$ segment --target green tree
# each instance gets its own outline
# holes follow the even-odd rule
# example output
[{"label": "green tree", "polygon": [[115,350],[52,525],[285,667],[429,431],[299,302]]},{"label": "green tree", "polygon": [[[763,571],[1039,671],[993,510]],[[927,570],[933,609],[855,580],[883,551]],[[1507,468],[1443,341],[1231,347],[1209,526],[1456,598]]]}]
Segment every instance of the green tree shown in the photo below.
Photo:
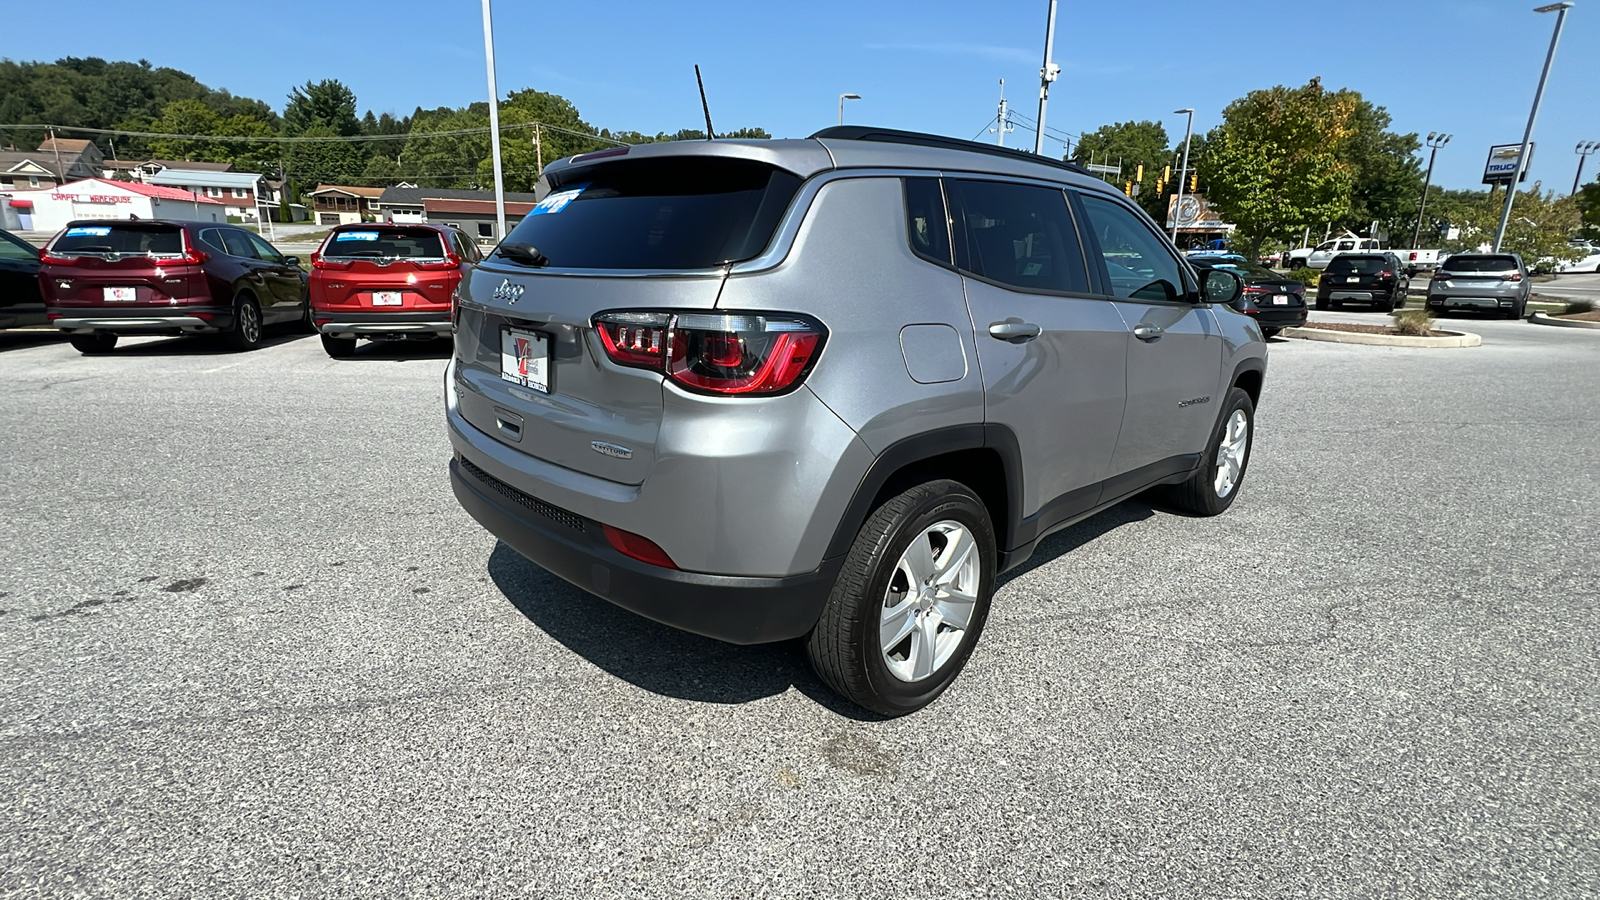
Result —
[{"label": "green tree", "polygon": [[1583,225],[1583,235],[1592,240],[1600,240],[1600,179],[1582,187],[1576,196],[1575,203],[1580,212]]},{"label": "green tree", "polygon": [[[1533,265],[1542,260],[1569,261],[1582,257],[1567,244],[1578,232],[1583,223],[1578,197],[1574,195],[1557,198],[1554,192],[1544,192],[1536,182],[1531,189],[1518,192],[1502,245],[1502,251],[1519,253],[1527,264]],[[1488,191],[1464,191],[1445,201],[1450,216],[1449,227],[1455,229],[1456,236],[1443,242],[1444,249],[1454,252],[1472,252],[1489,249],[1502,214],[1505,197],[1503,190],[1496,188]]]},{"label": "green tree", "polygon": [[[1123,175],[1116,186],[1123,187],[1125,182],[1134,179],[1140,166],[1144,166],[1144,179],[1137,199],[1141,206],[1159,223],[1165,221],[1167,203],[1165,197],[1173,192],[1178,175],[1169,138],[1162,123],[1145,120],[1104,125],[1092,132],[1084,134],[1072,153],[1072,160],[1081,163],[1122,164]],[[1164,192],[1158,185],[1166,165],[1174,165],[1173,183],[1165,186]]]},{"label": "green tree", "polygon": [[302,136],[313,128],[322,127],[339,136],[354,136],[362,133],[361,122],[356,113],[356,96],[351,89],[336,79],[326,79],[319,82],[309,82],[291,89],[283,116],[285,134]]},{"label": "green tree", "polygon": [[1422,164],[1418,152],[1421,146],[1415,133],[1400,135],[1389,130],[1392,119],[1385,109],[1362,99],[1360,94],[1352,91],[1341,91],[1331,96],[1354,102],[1350,124],[1351,134],[1340,155],[1341,160],[1350,166],[1352,176],[1349,214],[1333,224],[1360,233],[1366,232],[1374,221],[1389,234],[1393,247],[1410,240],[1423,184]]},{"label": "green tree", "polygon": [[[224,117],[211,107],[198,100],[178,100],[167,104],[159,117],[144,124],[141,130],[177,135],[228,137],[270,137],[276,132],[272,124],[246,112]],[[166,159],[232,163],[238,169],[258,168],[261,161],[276,154],[269,144],[252,141],[218,141],[176,137],[148,139],[148,149],[154,157]]]},{"label": "green tree", "polygon": [[1221,217],[1237,226],[1237,235],[1253,258],[1267,239],[1299,230],[1303,226],[1341,220],[1351,213],[1355,168],[1346,157],[1355,126],[1357,98],[1348,92],[1328,93],[1316,79],[1301,88],[1276,87],[1253,92],[1229,105],[1223,112],[1223,123],[1207,134],[1205,154],[1199,159],[1199,173],[1207,199]]},{"label": "green tree", "polygon": [[367,156],[358,144],[338,139],[332,128],[319,124],[306,130],[300,137],[324,139],[311,141],[290,143],[285,145],[286,164],[295,179],[304,185],[327,184],[350,184],[360,179],[367,165]]}]

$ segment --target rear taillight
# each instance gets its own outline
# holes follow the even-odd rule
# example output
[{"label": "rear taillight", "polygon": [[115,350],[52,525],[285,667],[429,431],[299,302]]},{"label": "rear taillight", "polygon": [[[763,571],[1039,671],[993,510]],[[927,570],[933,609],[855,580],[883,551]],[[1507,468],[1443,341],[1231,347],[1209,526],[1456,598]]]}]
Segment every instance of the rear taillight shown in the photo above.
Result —
[{"label": "rear taillight", "polygon": [[1521,273],[1512,273],[1505,276],[1504,280],[1511,282],[1519,282],[1523,280],[1523,277]]},{"label": "rear taillight", "polygon": [[644,537],[609,525],[602,524],[602,529],[610,545],[620,553],[649,564],[672,569],[678,568],[667,553],[655,543]]},{"label": "rear taillight", "polygon": [[348,269],[352,266],[352,261],[346,260],[330,260],[324,257],[318,252],[311,253],[311,260],[313,269],[332,270],[341,270]]},{"label": "rear taillight", "polygon": [[1419,254],[1415,252],[1409,253],[1409,261],[1417,261],[1419,258]]},{"label": "rear taillight", "polygon": [[1441,281],[1446,280],[1450,277],[1450,274],[1444,271],[1435,271],[1431,277],[1431,280],[1436,280]]},{"label": "rear taillight", "polygon": [[158,266],[187,265],[199,265],[204,263],[210,258],[208,253],[189,248],[182,256],[168,257],[158,257],[153,259],[154,264]]},{"label": "rear taillight", "polygon": [[827,331],[812,319],[786,315],[646,312],[615,312],[598,315],[592,320],[607,355],[619,364],[659,371],[677,383],[692,390],[720,394],[776,394],[798,385],[817,357]]},{"label": "rear taillight", "polygon": [[458,268],[460,265],[460,259],[453,255],[447,255],[444,259],[436,261],[417,262],[414,266],[420,270],[449,270]]},{"label": "rear taillight", "polygon": [[1387,270],[1382,270],[1378,273],[1378,277],[1386,279],[1394,277],[1394,272]]},{"label": "rear taillight", "polygon": [[43,251],[40,256],[41,264],[63,266],[72,266],[78,263],[78,257],[67,257],[52,254],[48,251]]}]

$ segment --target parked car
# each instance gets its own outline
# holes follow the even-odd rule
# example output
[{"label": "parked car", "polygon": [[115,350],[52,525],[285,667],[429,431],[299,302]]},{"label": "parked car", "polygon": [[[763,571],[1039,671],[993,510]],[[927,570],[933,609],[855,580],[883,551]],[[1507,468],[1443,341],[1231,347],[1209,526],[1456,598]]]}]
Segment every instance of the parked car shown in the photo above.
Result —
[{"label": "parked car", "polygon": [[327,354],[338,359],[351,356],[361,338],[372,340],[433,339],[451,334],[451,300],[465,272],[482,258],[474,242],[453,226],[424,224],[350,224],[333,229],[313,256],[310,289],[313,319]]},{"label": "parked car", "polygon": [[1243,280],[1244,286],[1240,297],[1229,306],[1255,319],[1266,337],[1276,336],[1284,328],[1304,325],[1309,314],[1305,299],[1306,286],[1300,282],[1261,266],[1246,262],[1241,259],[1218,259],[1190,257],[1190,262],[1203,274],[1210,269],[1224,269],[1237,275]]},{"label": "parked car", "polygon": [[310,324],[305,274],[295,257],[286,257],[254,233],[229,225],[160,220],[74,221],[52,239],[44,250],[39,280],[51,325],[69,334],[72,345],[85,354],[111,352],[120,335],[179,335],[220,334],[234,349],[247,350],[260,346],[266,326],[282,322]]},{"label": "parked car", "polygon": [[1453,254],[1431,279],[1426,300],[1428,308],[1439,311],[1461,309],[1494,312],[1507,319],[1522,318],[1526,313],[1526,305],[1531,294],[1531,282],[1528,271],[1520,256],[1514,253],[1490,254]]},{"label": "parked car", "polygon": [[465,509],[507,544],[555,575],[627,609],[680,628],[739,644],[802,638],[824,682],[864,707],[895,716],[932,702],[959,673],[981,632],[999,574],[1024,562],[1045,536],[1150,487],[1167,486],[1181,508],[1212,516],[1233,503],[1246,472],[1267,347],[1245,318],[1213,309],[1242,293],[1240,277],[1220,268],[1199,278],[1152,221],[1118,192],[1073,165],[964,140],[843,126],[799,140],[661,143],[600,151],[548,165],[536,185],[541,202],[462,283],[455,350],[445,378],[452,488]]},{"label": "parked car", "polygon": [[1394,253],[1349,253],[1339,255],[1330,262],[1319,281],[1315,308],[1322,310],[1337,308],[1352,302],[1371,305],[1384,310],[1395,310],[1405,307],[1410,278],[1405,273],[1403,264]]},{"label": "parked car", "polygon": [[1585,242],[1575,241],[1571,245],[1574,250],[1581,252],[1585,255],[1576,261],[1558,263],[1554,267],[1554,271],[1561,274],[1592,273],[1600,272],[1600,245]]},{"label": "parked car", "polygon": [[45,324],[47,320],[43,301],[39,291],[38,272],[41,267],[39,250],[11,233],[0,230],[0,328],[14,328]]}]

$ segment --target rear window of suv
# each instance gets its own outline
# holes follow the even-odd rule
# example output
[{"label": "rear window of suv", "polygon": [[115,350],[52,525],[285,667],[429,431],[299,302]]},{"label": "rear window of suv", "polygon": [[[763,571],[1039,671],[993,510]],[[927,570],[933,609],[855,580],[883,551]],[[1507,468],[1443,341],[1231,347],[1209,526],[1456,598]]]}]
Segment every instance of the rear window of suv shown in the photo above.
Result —
[{"label": "rear window of suv", "polygon": [[505,240],[534,246],[554,268],[685,270],[710,268],[755,257],[765,248],[801,182],[799,176],[763,163],[717,157],[688,157],[668,159],[622,160],[568,169]]},{"label": "rear window of suv", "polygon": [[445,247],[439,232],[424,228],[372,227],[333,232],[328,239],[321,255],[325,258],[411,259],[417,258],[438,259],[445,257]]},{"label": "rear window of suv", "polygon": [[1449,258],[1442,266],[1447,271],[1468,273],[1479,272],[1494,272],[1515,271],[1518,267],[1514,257],[1485,255],[1483,256],[1457,256]]},{"label": "rear window of suv", "polygon": [[1389,267],[1390,263],[1386,258],[1375,256],[1364,256],[1342,255],[1331,260],[1328,269],[1331,273],[1342,271],[1363,274],[1374,274]]},{"label": "rear window of suv", "polygon": [[151,223],[107,222],[70,225],[51,245],[51,252],[58,254],[100,254],[179,255],[185,252],[180,226]]}]

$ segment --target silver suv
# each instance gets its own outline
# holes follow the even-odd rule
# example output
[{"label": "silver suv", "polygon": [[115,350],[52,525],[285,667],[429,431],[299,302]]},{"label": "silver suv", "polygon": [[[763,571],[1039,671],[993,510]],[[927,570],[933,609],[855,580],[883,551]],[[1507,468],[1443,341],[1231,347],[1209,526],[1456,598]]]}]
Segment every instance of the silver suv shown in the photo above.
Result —
[{"label": "silver suv", "polygon": [[1257,325],[1226,306],[1242,291],[1237,275],[1216,268],[1202,282],[1138,207],[1078,167],[975,143],[904,132],[840,126],[803,140],[680,142],[608,150],[567,159],[544,169],[536,207],[459,289],[455,356],[445,377],[453,491],[467,511],[513,549],[576,586],[660,622],[736,644],[803,638],[819,676],[854,702],[888,716],[911,712],[934,700],[957,675],[977,642],[999,574],[1026,561],[1043,537],[1142,491],[1166,485],[1176,506],[1208,516],[1232,504],[1245,474],[1267,353]]}]

